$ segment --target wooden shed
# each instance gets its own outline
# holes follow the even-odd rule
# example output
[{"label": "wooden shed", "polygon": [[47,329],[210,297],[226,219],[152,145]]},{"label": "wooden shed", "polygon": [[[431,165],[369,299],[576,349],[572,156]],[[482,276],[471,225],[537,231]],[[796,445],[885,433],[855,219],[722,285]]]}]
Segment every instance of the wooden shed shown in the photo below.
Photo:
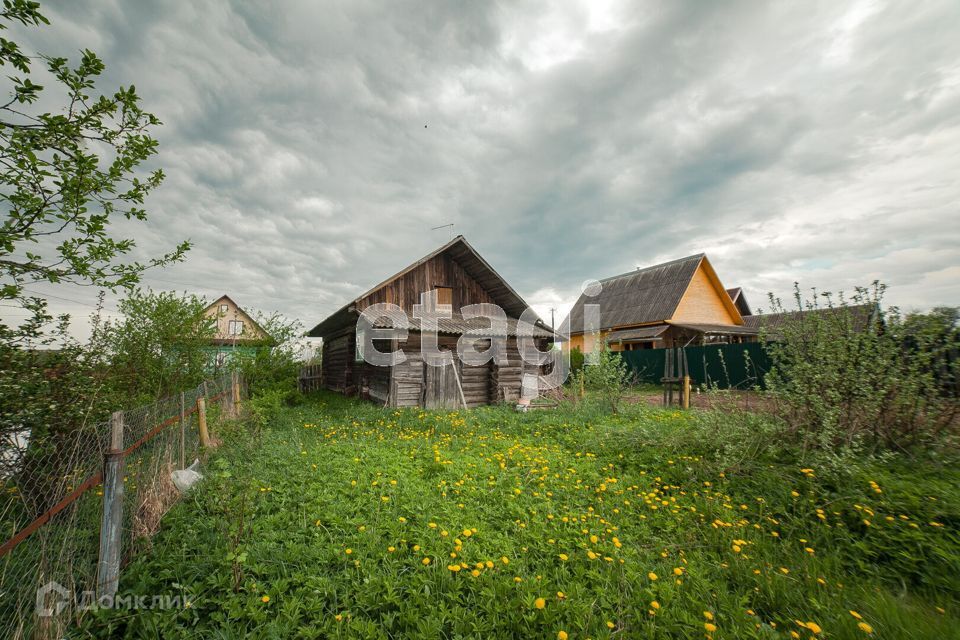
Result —
[{"label": "wooden shed", "polygon": [[[307,335],[322,338],[321,387],[352,395],[359,395],[391,407],[457,408],[477,406],[505,401],[514,402],[520,398],[523,374],[536,372],[536,365],[525,362],[520,356],[517,323],[528,306],[519,295],[476,251],[462,236],[458,236],[348,303],[315,326]],[[477,336],[477,350],[489,347],[489,320],[482,318],[464,318],[459,310],[467,304],[493,303],[503,309],[507,317],[506,346],[507,364],[488,363],[480,366],[467,366],[454,357],[452,365],[437,367],[425,363],[420,352],[421,335],[419,323],[413,316],[413,306],[421,302],[421,293],[435,290],[438,302],[452,306],[453,317],[439,321],[438,344],[440,349],[456,352],[456,345],[461,336]],[[358,352],[356,329],[361,312],[374,303],[394,303],[410,318],[407,340],[393,343],[391,350],[402,347],[407,361],[391,367],[374,366],[363,360]],[[537,349],[544,350],[553,337],[552,331],[538,317],[532,325]],[[390,327],[389,318],[376,326]]]}]

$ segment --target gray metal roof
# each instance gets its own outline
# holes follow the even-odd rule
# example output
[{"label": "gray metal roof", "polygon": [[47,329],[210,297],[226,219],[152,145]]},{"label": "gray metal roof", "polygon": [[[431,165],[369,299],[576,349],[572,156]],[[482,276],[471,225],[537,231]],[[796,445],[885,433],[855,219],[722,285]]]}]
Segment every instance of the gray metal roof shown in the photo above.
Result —
[{"label": "gray metal roof", "polygon": [[759,329],[745,326],[697,323],[669,323],[673,326],[683,329],[688,329],[699,333],[708,334],[735,335],[757,335]]},{"label": "gray metal roof", "polygon": [[734,287],[726,290],[731,299],[737,307],[743,317],[748,316],[752,313],[741,287]]},{"label": "gray metal roof", "polygon": [[628,329],[610,332],[606,337],[607,342],[632,341],[652,341],[657,339],[663,333],[670,328],[670,325],[664,324],[632,329]]},{"label": "gray metal roof", "polygon": [[564,325],[573,333],[580,333],[584,327],[584,304],[600,304],[600,329],[635,324],[662,322],[672,317],[705,254],[701,253],[692,256],[629,272],[600,281],[602,288],[600,293],[592,298],[582,294],[573,307]]},{"label": "gray metal roof", "polygon": [[821,320],[827,320],[839,322],[849,322],[852,329],[859,332],[864,331],[870,326],[871,322],[877,320],[879,311],[878,306],[871,304],[863,304],[835,307],[828,307],[799,311],[753,315],[744,317],[744,326],[751,328],[758,332],[762,329],[766,331],[769,337],[774,338],[781,336],[783,327],[792,323],[800,323],[806,318],[814,316]]}]

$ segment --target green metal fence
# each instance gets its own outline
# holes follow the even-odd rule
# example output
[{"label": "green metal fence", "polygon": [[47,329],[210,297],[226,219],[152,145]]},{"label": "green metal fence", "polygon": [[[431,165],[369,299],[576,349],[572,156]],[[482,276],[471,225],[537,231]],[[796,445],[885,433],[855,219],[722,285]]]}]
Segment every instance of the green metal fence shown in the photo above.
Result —
[{"label": "green metal fence", "polygon": [[[772,361],[763,343],[747,343],[743,344],[715,345],[685,348],[692,384],[697,385],[704,384],[723,388],[746,389],[758,386],[763,387],[763,378],[772,366]],[[621,352],[621,355],[640,382],[659,383],[663,375],[667,349],[653,349]]]}]

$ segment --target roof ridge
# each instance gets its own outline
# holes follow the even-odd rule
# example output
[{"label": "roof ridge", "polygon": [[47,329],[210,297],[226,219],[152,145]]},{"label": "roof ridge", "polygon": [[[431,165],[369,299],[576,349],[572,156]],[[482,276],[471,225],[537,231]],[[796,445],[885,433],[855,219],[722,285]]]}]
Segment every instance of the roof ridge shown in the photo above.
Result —
[{"label": "roof ridge", "polygon": [[641,268],[636,268],[633,270],[599,280],[598,282],[603,283],[612,281],[621,278],[663,267],[695,259],[701,259],[707,256],[703,251],[699,253]]}]

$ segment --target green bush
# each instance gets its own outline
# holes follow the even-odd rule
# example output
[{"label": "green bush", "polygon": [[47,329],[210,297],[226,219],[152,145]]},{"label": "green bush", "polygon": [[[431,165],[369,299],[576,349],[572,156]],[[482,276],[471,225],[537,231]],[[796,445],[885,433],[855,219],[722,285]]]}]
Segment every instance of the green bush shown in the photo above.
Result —
[{"label": "green bush", "polygon": [[[896,309],[881,309],[884,287],[876,283],[871,289],[858,288],[851,299],[821,293],[820,300],[804,302],[798,289],[795,294],[798,311],[784,322],[768,349],[775,365],[765,378],[768,388],[779,401],[789,428],[786,433],[805,449],[864,451],[926,449],[952,443],[957,434],[958,402],[943,393],[944,363],[950,362],[946,356],[960,347],[956,331],[944,333],[918,330],[919,321],[904,322]],[[956,360],[945,374],[956,380]],[[783,311],[782,305],[774,300],[775,311]]]},{"label": "green bush", "polygon": [[272,394],[278,390],[291,402],[297,402],[298,391],[297,378],[301,363],[298,358],[303,349],[302,338],[302,327],[299,322],[287,320],[278,313],[267,315],[256,312],[256,321],[271,338],[252,352],[241,352],[232,357],[227,364],[228,368],[238,371],[247,382],[250,395]]},{"label": "green bush", "polygon": [[605,342],[601,342],[597,350],[586,359],[584,365],[573,379],[575,388],[582,386],[592,392],[581,406],[615,414],[620,410],[621,402],[626,392],[636,380],[625,361],[618,354],[611,351]]}]

